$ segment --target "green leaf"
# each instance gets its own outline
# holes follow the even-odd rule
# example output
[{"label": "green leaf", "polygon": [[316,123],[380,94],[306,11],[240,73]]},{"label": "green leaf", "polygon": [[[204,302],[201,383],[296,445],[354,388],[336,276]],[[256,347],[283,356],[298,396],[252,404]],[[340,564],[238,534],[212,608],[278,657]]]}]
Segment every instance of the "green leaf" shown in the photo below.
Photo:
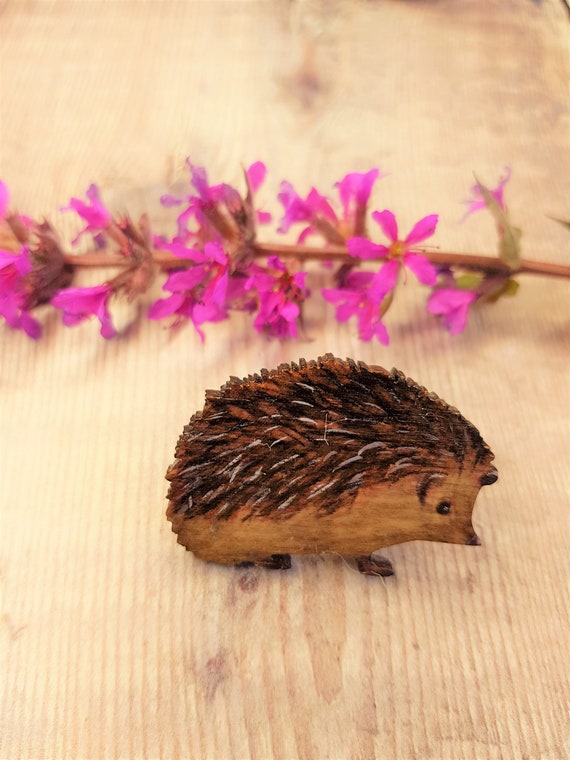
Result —
[{"label": "green leaf", "polygon": [[475,177],[479,191],[487,207],[495,219],[499,235],[499,244],[498,253],[499,257],[510,269],[515,270],[520,266],[521,252],[520,240],[522,235],[520,228],[513,226],[510,221],[507,212],[503,210],[492,194],[490,190],[485,186]]},{"label": "green leaf", "polygon": [[499,258],[507,264],[511,270],[516,270],[520,266],[521,252],[520,241],[522,232],[520,228],[509,225],[500,231],[499,254]]},{"label": "green leaf", "polygon": [[481,283],[483,279],[483,275],[478,273],[470,273],[459,276],[456,280],[456,285],[458,289],[465,290],[475,291]]},{"label": "green leaf", "polygon": [[383,299],[380,305],[379,309],[379,313],[380,319],[382,319],[392,304],[393,303],[395,288],[393,290],[389,291],[387,295]]},{"label": "green leaf", "polygon": [[503,296],[514,296],[517,292],[519,288],[519,283],[512,279],[508,279],[507,281],[495,285],[485,296],[482,300],[486,302],[493,303]]}]

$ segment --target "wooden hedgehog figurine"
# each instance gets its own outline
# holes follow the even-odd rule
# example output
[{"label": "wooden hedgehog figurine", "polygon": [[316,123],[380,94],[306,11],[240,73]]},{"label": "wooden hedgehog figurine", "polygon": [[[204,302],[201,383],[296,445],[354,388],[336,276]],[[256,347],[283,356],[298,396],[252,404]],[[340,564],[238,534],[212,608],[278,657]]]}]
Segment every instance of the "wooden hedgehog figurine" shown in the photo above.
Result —
[{"label": "wooden hedgehog figurine", "polygon": [[475,427],[455,409],[402,374],[327,355],[317,360],[288,365],[240,380],[234,377],[218,391],[207,391],[204,409],[193,416],[177,443],[176,460],[165,476],[171,482],[167,515],[180,543],[201,559],[228,565],[247,563],[278,569],[290,568],[290,555],[332,552],[355,559],[360,570],[365,574],[390,575],[393,571],[388,560],[370,557],[375,550],[398,543],[418,539],[473,545],[480,544],[472,525],[472,512],[479,488],[497,481],[492,453]]}]

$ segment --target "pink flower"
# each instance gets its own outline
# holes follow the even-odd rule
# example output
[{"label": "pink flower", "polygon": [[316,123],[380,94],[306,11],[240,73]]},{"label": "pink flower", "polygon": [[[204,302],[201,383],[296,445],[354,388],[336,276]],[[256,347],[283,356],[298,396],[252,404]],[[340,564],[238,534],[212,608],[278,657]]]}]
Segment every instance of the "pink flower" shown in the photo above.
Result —
[{"label": "pink flower", "polygon": [[[192,164],[188,158],[187,163],[191,177],[190,181],[196,192],[178,197],[167,194],[161,197],[161,205],[168,207],[183,205],[187,206],[178,217],[178,239],[185,242],[189,237],[198,238],[202,241],[219,241],[223,237],[230,237],[235,232],[234,225],[229,223],[227,216],[240,211],[243,205],[242,199],[236,189],[225,183],[209,185],[206,169]],[[248,180],[254,194],[265,179],[266,168],[262,162],[256,162],[247,169]],[[271,220],[271,215],[264,212],[258,212],[258,220],[264,222]],[[196,229],[190,230],[189,224],[193,219],[196,225]],[[225,208],[226,214],[222,213]]]},{"label": "pink flower", "polygon": [[0,180],[0,218],[6,218],[8,212],[9,196],[9,191],[8,187],[4,182]]},{"label": "pink flower", "polygon": [[172,295],[153,303],[148,312],[148,319],[158,320],[171,316],[175,317],[173,327],[179,324],[185,319],[191,320],[202,341],[206,338],[200,327],[203,323],[220,321],[228,317],[227,302],[229,279],[229,258],[218,243],[210,242],[205,245],[204,253],[187,249],[187,258],[193,258],[192,254],[196,254],[195,260],[202,261],[189,269],[171,273],[163,286],[163,290],[170,291]]},{"label": "pink flower", "polygon": [[33,318],[26,306],[28,302],[28,294],[25,277],[33,270],[27,247],[22,247],[21,253],[14,253],[0,249],[0,314],[12,329],[22,329],[30,338],[37,339],[41,334],[41,327],[38,321]]},{"label": "pink flower", "polygon": [[22,246],[21,252],[16,253],[4,250],[0,250],[0,286],[4,289],[8,287],[13,287],[17,279],[26,276],[32,269],[32,264],[29,256],[29,252],[27,246]]},{"label": "pink flower", "polygon": [[[260,161],[256,161],[247,168],[246,172],[248,180],[252,193],[255,195],[263,183],[268,172],[264,163]],[[258,223],[265,224],[271,222],[272,218],[271,213],[260,210],[256,210],[256,215]]]},{"label": "pink flower", "polygon": [[477,295],[474,291],[449,288],[441,288],[434,291],[429,299],[427,308],[430,313],[443,316],[445,325],[451,334],[456,334],[462,331],[465,327],[470,306],[477,299]]},{"label": "pink flower", "polygon": [[[336,214],[325,196],[322,195],[313,187],[304,200],[299,196],[291,183],[283,180],[277,197],[284,207],[285,213],[277,230],[281,233],[287,233],[292,225],[299,222],[312,222],[316,216],[320,215],[332,222],[336,221]],[[307,235],[314,231],[310,225],[299,234],[298,242],[303,242]]]},{"label": "pink flower", "polygon": [[288,337],[297,338],[297,332],[296,323],[300,313],[299,307],[296,303],[289,301],[283,292],[279,291],[275,292],[268,291],[259,293],[259,310],[254,322],[254,328],[260,333],[266,331],[276,338],[283,339]]},{"label": "pink flower", "polygon": [[266,177],[267,171],[265,164],[260,161],[256,161],[247,168],[246,172],[248,181],[253,192],[257,192],[263,183]]},{"label": "pink flower", "polygon": [[117,333],[112,323],[108,308],[108,302],[113,293],[111,286],[106,283],[98,286],[81,288],[75,287],[65,289],[58,292],[51,300],[51,304],[63,311],[63,323],[67,326],[74,326],[94,315],[99,319],[101,325],[100,334],[106,339],[112,338]]},{"label": "pink flower", "polygon": [[425,217],[416,223],[404,240],[399,239],[398,227],[394,214],[388,210],[380,212],[374,212],[372,215],[390,241],[390,246],[374,244],[366,237],[352,237],[347,242],[349,254],[355,258],[365,259],[386,258],[386,262],[380,270],[379,274],[381,286],[386,294],[395,286],[400,267],[404,266],[410,269],[421,283],[428,285],[435,285],[437,278],[437,270],[426,257],[414,251],[413,246],[425,240],[434,234],[438,220],[438,215],[434,214]]},{"label": "pink flower", "polygon": [[[461,221],[464,221],[469,215],[486,207],[486,203],[481,193],[478,182],[471,187],[471,198],[464,202],[468,207]],[[511,176],[511,171],[510,167],[505,167],[505,173],[501,178],[496,188],[490,191],[491,195],[497,202],[502,210],[505,211],[506,207],[504,199],[504,189]]]},{"label": "pink flower", "polygon": [[327,237],[327,224],[329,239],[332,232],[335,239],[327,242],[343,242],[346,237],[364,228],[366,207],[374,184],[380,175],[379,170],[375,168],[366,173],[349,173],[343,179],[336,183],[343,211],[342,215],[338,215],[326,196],[319,193],[316,189],[312,187],[305,200],[298,194],[290,183],[285,181],[281,183],[281,190],[278,197],[286,212],[277,231],[286,233],[294,223],[308,222],[298,237],[298,242],[302,244],[310,234],[320,233]]},{"label": "pink flower", "polygon": [[[155,247],[160,250],[167,250],[177,257],[183,260],[190,260],[196,263],[205,263],[211,260],[211,256],[208,256],[205,252],[195,248],[191,248],[178,241],[175,241],[171,243],[166,242],[155,237],[154,242]],[[219,247],[218,245],[215,249],[216,251]],[[223,257],[225,257],[225,255],[222,250]]]},{"label": "pink flower", "polygon": [[343,207],[344,220],[354,219],[360,212],[364,212],[368,203],[373,187],[377,179],[386,175],[380,173],[376,167],[365,173],[349,173],[335,185],[338,189],[341,203]]},{"label": "pink flower", "polygon": [[370,272],[350,272],[347,277],[345,287],[334,289],[323,289],[322,294],[326,301],[337,304],[336,319],[340,322],[345,322],[353,316],[357,317],[358,330],[360,338],[365,341],[369,341],[374,337],[384,345],[389,345],[389,337],[388,332],[381,319],[381,304],[386,294],[385,285],[381,276],[381,272],[375,274]]},{"label": "pink flower", "polygon": [[90,203],[86,203],[78,198],[71,198],[69,205],[61,208],[61,211],[74,211],[87,222],[87,226],[73,239],[72,243],[76,244],[80,237],[87,232],[95,233],[96,242],[100,243],[99,235],[108,228],[112,220],[111,214],[101,201],[98,188],[95,184],[91,184],[86,193]]},{"label": "pink flower", "polygon": [[259,332],[267,332],[271,335],[278,338],[297,337],[297,320],[300,314],[299,304],[307,294],[305,283],[307,272],[301,272],[291,274],[284,263],[276,256],[270,256],[268,260],[268,266],[280,273],[276,276],[262,268],[255,266],[250,268],[250,277],[245,285],[246,290],[257,290],[259,304],[258,313],[254,322],[255,329]]}]

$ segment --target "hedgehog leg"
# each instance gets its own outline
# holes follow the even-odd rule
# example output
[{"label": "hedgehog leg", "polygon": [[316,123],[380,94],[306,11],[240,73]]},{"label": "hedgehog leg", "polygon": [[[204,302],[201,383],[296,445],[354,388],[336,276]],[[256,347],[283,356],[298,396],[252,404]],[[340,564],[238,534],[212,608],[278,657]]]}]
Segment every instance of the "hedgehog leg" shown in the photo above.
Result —
[{"label": "hedgehog leg", "polygon": [[275,554],[255,560],[254,561],[241,563],[239,566],[249,566],[253,565],[267,569],[286,570],[291,568],[291,556],[287,554]]},{"label": "hedgehog leg", "polygon": [[394,575],[394,571],[391,562],[384,557],[374,557],[367,555],[355,557],[358,570],[363,574],[367,575],[388,577]]}]

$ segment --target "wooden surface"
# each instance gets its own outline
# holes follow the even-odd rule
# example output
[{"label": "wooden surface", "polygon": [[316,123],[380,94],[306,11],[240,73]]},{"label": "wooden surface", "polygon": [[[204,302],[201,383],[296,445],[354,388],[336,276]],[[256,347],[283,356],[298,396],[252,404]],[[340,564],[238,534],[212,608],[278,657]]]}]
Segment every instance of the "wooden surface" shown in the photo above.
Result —
[{"label": "wooden surface", "polygon": [[[352,325],[338,326],[328,305],[316,301],[307,314],[308,339],[280,344],[256,337],[245,318],[209,327],[205,347],[190,328],[172,337],[154,322],[106,344],[93,323],[69,330],[44,313],[44,337],[38,344],[1,327],[2,650],[0,759],[133,758],[360,760],[383,758],[562,760],[569,757],[569,457],[568,284],[544,278],[523,278],[520,294],[474,315],[465,334],[451,338],[422,307],[422,292],[411,282],[388,315],[392,345],[359,344]],[[304,191],[313,183],[324,191],[347,171],[379,166],[390,175],[378,186],[374,207],[395,209],[405,228],[427,213],[441,213],[437,243],[445,250],[493,252],[493,226],[482,217],[457,225],[473,174],[492,184],[507,164],[514,170],[508,193],[511,215],[523,226],[526,257],[568,263],[568,236],[545,215],[568,215],[570,165],[568,147],[568,14],[558,0],[382,2],[168,2],[4,0],[0,5],[1,91],[0,176],[11,185],[15,207],[49,217],[71,234],[72,222],[57,209],[94,180],[115,208],[151,209],[156,225],[163,219],[155,201],[164,189],[183,181],[185,156],[208,168],[213,181],[238,181],[241,165],[260,157],[270,166],[267,206],[283,177]],[[300,559],[288,573],[223,568],[201,563],[180,548],[165,518],[166,471],[182,426],[202,404],[206,387],[218,388],[228,377],[327,352],[400,369],[459,408],[494,449],[501,480],[480,494],[473,520],[482,548],[411,542],[382,552],[395,564],[395,579],[364,578],[336,557]]]}]

